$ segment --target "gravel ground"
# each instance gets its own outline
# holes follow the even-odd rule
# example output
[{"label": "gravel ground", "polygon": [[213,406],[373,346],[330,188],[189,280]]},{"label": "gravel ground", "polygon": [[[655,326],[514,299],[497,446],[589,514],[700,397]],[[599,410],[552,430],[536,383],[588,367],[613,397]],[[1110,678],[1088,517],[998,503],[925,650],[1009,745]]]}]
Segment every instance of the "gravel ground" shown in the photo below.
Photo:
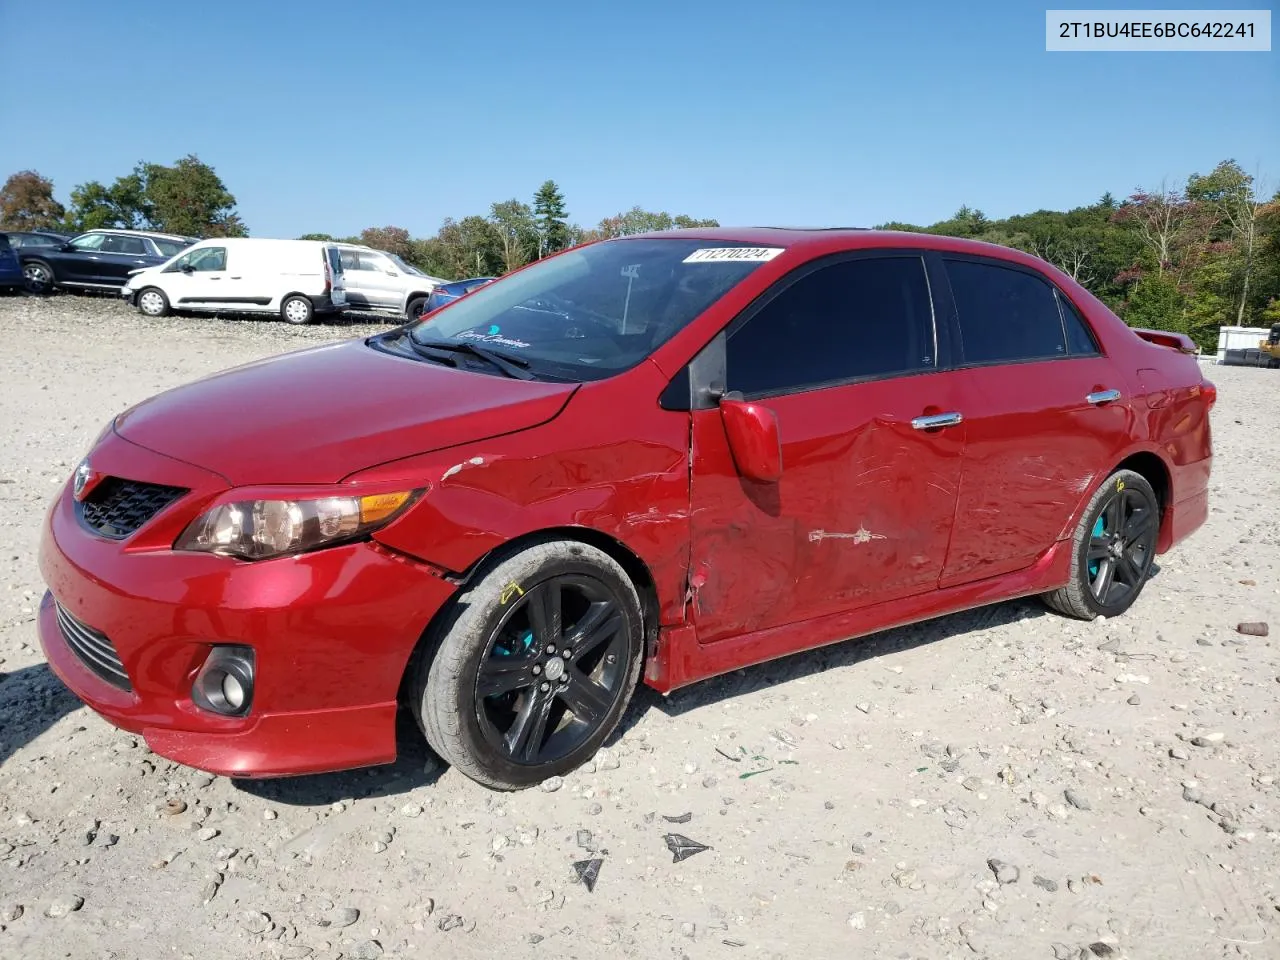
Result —
[{"label": "gravel ground", "polygon": [[[543,789],[499,795],[435,765],[410,730],[398,764],[355,773],[253,783],[226,780],[170,764],[80,706],[41,661],[33,616],[42,590],[34,558],[38,527],[51,495],[110,415],[159,390],[253,358],[388,327],[386,321],[329,323],[298,329],[271,320],[187,318],[146,321],[116,301],[66,297],[0,299],[0,838],[0,958],[24,958],[578,957],[1177,958],[1280,957],[1280,716],[1277,638],[1238,634],[1240,621],[1280,621],[1280,447],[1276,432],[1280,374],[1259,369],[1209,368],[1220,388],[1211,523],[1160,563],[1157,577],[1127,618],[1083,624],[1051,615],[1034,602],[1010,603],[767,664],[661,697],[642,688],[618,738],[588,768]],[[710,847],[676,863],[663,837],[676,833]],[[602,860],[594,890],[577,881],[574,862]]]}]

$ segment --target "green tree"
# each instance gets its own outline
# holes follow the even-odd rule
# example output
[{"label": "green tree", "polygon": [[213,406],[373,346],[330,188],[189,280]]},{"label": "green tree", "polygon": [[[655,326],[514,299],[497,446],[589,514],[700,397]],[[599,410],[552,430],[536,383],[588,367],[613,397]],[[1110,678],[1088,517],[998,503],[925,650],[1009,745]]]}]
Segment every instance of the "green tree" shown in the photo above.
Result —
[{"label": "green tree", "polygon": [[53,229],[61,226],[66,210],[54,198],[52,181],[33,170],[23,170],[8,177],[0,191],[0,226],[15,230]]},{"label": "green tree", "polygon": [[143,193],[150,207],[149,220],[153,228],[184,235],[219,237],[247,235],[247,229],[235,209],[236,201],[214,169],[191,154],[180,159],[172,166],[146,165]]},{"label": "green tree", "polygon": [[1188,333],[1183,297],[1176,285],[1168,276],[1158,272],[1147,272],[1133,287],[1122,314],[1125,323],[1132,327],[1167,330]]},{"label": "green tree", "polygon": [[360,244],[396,255],[408,261],[412,260],[415,252],[409,232],[404,228],[396,226],[370,227],[362,231],[358,239]]},{"label": "green tree", "polygon": [[538,258],[554,253],[565,248],[568,243],[568,229],[566,219],[565,198],[554,180],[546,180],[537,191],[534,198],[534,212],[536,216],[539,241]]},{"label": "green tree", "polygon": [[72,208],[68,219],[79,230],[107,227],[160,230],[184,235],[205,236],[245,236],[248,230],[235,210],[235,200],[213,169],[193,155],[189,155],[168,166],[140,161],[131,173],[118,178],[108,187],[95,180],[79,185],[71,192]]},{"label": "green tree", "polygon": [[309,233],[308,234],[304,234],[296,239],[331,242],[337,239],[328,233]]},{"label": "green tree", "polygon": [[501,240],[503,269],[505,273],[514,270],[529,262],[538,247],[539,232],[532,210],[529,205],[514,198],[492,204],[489,216]]},{"label": "green tree", "polygon": [[1260,221],[1267,209],[1268,203],[1254,193],[1254,177],[1248,174],[1233,160],[1224,160],[1207,176],[1192,175],[1188,180],[1187,194],[1190,199],[1207,207],[1232,244],[1236,271],[1238,275],[1235,316],[1235,325],[1245,325],[1246,312],[1250,305],[1251,282],[1254,278],[1259,241]]}]

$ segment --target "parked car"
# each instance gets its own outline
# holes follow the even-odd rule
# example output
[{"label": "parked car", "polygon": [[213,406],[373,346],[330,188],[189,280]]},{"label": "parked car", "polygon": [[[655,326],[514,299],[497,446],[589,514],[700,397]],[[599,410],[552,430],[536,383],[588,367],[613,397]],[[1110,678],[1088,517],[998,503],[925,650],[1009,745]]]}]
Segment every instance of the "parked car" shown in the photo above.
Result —
[{"label": "parked car", "polygon": [[256,238],[221,238],[200,241],[165,263],[132,273],[122,290],[122,296],[148,317],[163,317],[173,309],[201,312],[275,313],[291,324],[307,324],[317,315],[339,313],[347,306],[344,273],[336,245],[321,241]]},{"label": "parked car", "polygon": [[25,246],[18,252],[28,288],[34,292],[45,293],[60,288],[95,290],[119,290],[133,270],[163,263],[197,240],[193,238],[145,231],[96,229],[79,235],[61,246]]},{"label": "parked car", "polygon": [[38,561],[49,590],[39,607],[39,635],[52,670],[91,707],[166,758],[232,777],[297,774],[392,762],[398,706],[413,713],[432,748],[467,775],[494,788],[523,788],[582,765],[615,728],[639,679],[661,692],[798,651],[976,606],[1034,594],[1072,618],[1119,617],[1140,597],[1155,559],[1203,525],[1208,512],[1214,386],[1204,378],[1185,335],[1133,330],[1063,271],[1013,249],[942,236],[874,231],[711,229],[613,239],[573,248],[497,280],[417,324],[240,366],[144,401],[111,420],[56,496],[44,526]]},{"label": "parked car", "polygon": [[447,281],[426,274],[394,254],[364,246],[351,244],[338,244],[346,277],[348,301],[351,309],[388,314],[415,321],[425,310],[428,299],[436,288]]},{"label": "parked car", "polygon": [[42,230],[35,231],[7,231],[11,247],[15,249],[28,249],[48,247],[61,247],[71,240],[73,236]]},{"label": "parked car", "polygon": [[443,282],[434,289],[423,312],[428,313],[433,312],[448,303],[460,298],[473,290],[492,282],[496,278],[488,277],[478,277],[450,282]]},{"label": "parked car", "polygon": [[24,286],[24,279],[21,267],[16,253],[12,247],[9,236],[5,233],[0,232],[0,290],[13,290]]}]

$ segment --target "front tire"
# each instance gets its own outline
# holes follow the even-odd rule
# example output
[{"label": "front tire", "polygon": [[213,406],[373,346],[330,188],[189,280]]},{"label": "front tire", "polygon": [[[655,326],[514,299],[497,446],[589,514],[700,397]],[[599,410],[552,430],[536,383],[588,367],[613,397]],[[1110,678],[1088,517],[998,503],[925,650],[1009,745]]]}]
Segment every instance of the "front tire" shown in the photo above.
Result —
[{"label": "front tire", "polygon": [[579,542],[553,541],[530,546],[497,564],[457,600],[434,632],[416,677],[412,705],[428,743],[442,758],[476,781],[497,789],[520,790],[571,771],[590,758],[617,726],[636,686],[644,647],[643,617],[636,588],[620,565],[601,550]]},{"label": "front tire", "polygon": [[406,308],[406,316],[409,321],[416,321],[421,318],[426,309],[428,301],[427,297],[418,296],[410,300]]},{"label": "front tire", "polygon": [[309,324],[314,316],[314,308],[309,298],[301,295],[290,295],[284,299],[281,305],[281,316],[287,322],[294,325],[302,325]]},{"label": "front tire", "polygon": [[1124,613],[1136,601],[1147,581],[1155,556],[1161,520],[1159,501],[1149,482],[1142,475],[1130,470],[1120,470],[1111,475],[1093,496],[1076,530],[1072,543],[1071,579],[1067,585],[1041,597],[1049,607],[1065,615],[1091,621],[1098,616],[1115,617]]},{"label": "front tire", "polygon": [[167,316],[170,311],[170,304],[164,292],[155,287],[147,287],[138,293],[136,300],[138,311],[147,317],[160,318]]}]

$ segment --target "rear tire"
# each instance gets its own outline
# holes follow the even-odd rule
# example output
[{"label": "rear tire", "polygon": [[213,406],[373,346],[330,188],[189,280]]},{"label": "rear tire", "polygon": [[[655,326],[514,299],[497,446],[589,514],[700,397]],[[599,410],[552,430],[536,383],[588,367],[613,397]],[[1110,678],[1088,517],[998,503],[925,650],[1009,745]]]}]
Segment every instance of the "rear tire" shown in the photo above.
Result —
[{"label": "rear tire", "polygon": [[302,325],[309,324],[314,316],[314,306],[308,297],[296,294],[287,296],[281,303],[281,316],[287,322],[294,325]]},{"label": "rear tire", "polygon": [[1051,609],[1068,616],[1088,620],[1101,616],[1114,617],[1121,615],[1136,601],[1146,583],[1154,560],[1161,519],[1159,502],[1149,482],[1142,475],[1130,470],[1119,470],[1112,474],[1093,495],[1072,539],[1071,578],[1066,586],[1041,597]]},{"label": "rear tire", "polygon": [[530,546],[497,563],[454,603],[433,630],[415,678],[411,704],[428,743],[445,760],[482,785],[505,790],[523,789],[573,770],[591,758],[620,721],[637,683],[644,645],[643,617],[636,588],[620,565],[600,549],[574,541],[551,541]]},{"label": "rear tire", "polygon": [[154,287],[147,287],[138,293],[136,299],[137,308],[139,312],[148,317],[159,318],[167,316],[170,312],[170,304],[164,292]]},{"label": "rear tire", "polygon": [[23,272],[26,288],[29,292],[42,295],[52,293],[55,283],[55,275],[51,267],[43,261],[30,261],[23,265]]}]

